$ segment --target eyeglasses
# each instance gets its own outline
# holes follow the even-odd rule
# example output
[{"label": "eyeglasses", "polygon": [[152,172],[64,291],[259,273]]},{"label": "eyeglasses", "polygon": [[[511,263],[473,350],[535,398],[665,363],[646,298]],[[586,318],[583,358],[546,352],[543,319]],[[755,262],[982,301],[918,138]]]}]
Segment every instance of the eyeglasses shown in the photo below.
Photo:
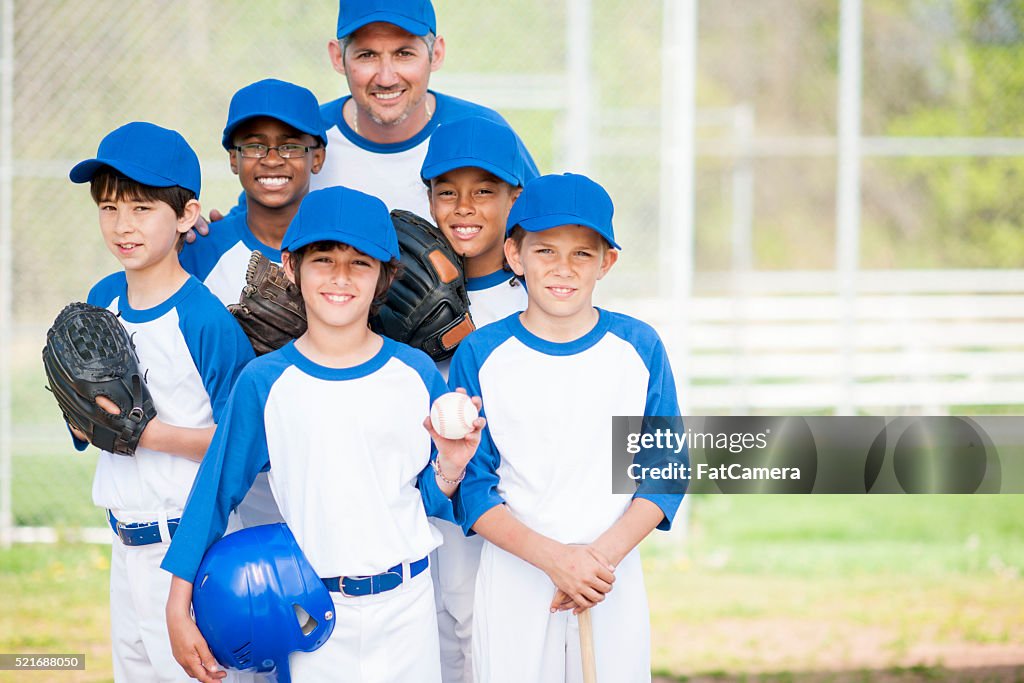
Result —
[{"label": "eyeglasses", "polygon": [[236,146],[233,148],[238,151],[242,157],[249,158],[266,158],[269,154],[270,150],[276,150],[279,156],[286,159],[295,158],[300,158],[313,149],[317,149],[318,145],[313,147],[296,144],[286,144],[275,146],[269,146],[262,144],[253,143]]}]

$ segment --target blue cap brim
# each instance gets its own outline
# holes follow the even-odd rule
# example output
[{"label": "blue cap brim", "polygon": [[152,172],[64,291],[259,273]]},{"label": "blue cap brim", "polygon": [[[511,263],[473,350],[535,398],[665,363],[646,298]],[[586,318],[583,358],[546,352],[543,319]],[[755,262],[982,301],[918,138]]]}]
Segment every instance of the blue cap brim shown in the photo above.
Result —
[{"label": "blue cap brim", "polygon": [[[104,166],[112,168],[129,178],[141,184],[156,187],[166,187],[179,186],[178,182],[156,174],[135,164],[119,160],[111,160],[98,158],[83,161],[75,165],[71,170],[69,174],[70,179],[76,183],[90,182],[97,172]],[[185,188],[192,191],[196,194],[196,188]]]},{"label": "blue cap brim", "polygon": [[424,36],[433,31],[432,27],[424,23],[416,21],[408,17],[389,12],[382,11],[363,16],[356,21],[345,25],[338,28],[337,38],[342,38],[351,34],[368,24],[381,22],[396,25],[414,36]]},{"label": "blue cap brim", "polygon": [[[331,241],[346,244],[375,259],[382,262],[389,262],[393,256],[383,247],[364,238],[344,231],[326,229],[321,231],[308,234],[301,237],[286,245],[282,245],[282,249],[293,252],[300,248],[316,242],[325,241]],[[397,258],[397,253],[394,257]]]},{"label": "blue cap brim", "polygon": [[510,233],[512,228],[518,225],[528,232],[538,232],[565,225],[580,225],[592,229],[608,242],[614,248],[621,251],[621,247],[597,226],[579,216],[571,214],[550,214],[521,220],[515,224],[508,226],[507,233]]},{"label": "blue cap brim", "polygon": [[327,147],[327,140],[321,131],[317,131],[309,130],[305,123],[287,116],[283,116],[279,113],[271,112],[253,112],[238,120],[232,122],[223,130],[222,141],[222,146],[227,150],[233,149],[232,138],[233,134],[238,127],[248,121],[260,117],[268,117],[282,122],[303,133],[308,134],[319,140],[321,145]]},{"label": "blue cap brim", "polygon": [[512,186],[517,187],[522,185],[521,180],[515,177],[510,173],[488,162],[473,158],[449,159],[424,167],[421,172],[421,177],[425,180],[431,180],[445,173],[461,168],[480,168],[492,174]]}]

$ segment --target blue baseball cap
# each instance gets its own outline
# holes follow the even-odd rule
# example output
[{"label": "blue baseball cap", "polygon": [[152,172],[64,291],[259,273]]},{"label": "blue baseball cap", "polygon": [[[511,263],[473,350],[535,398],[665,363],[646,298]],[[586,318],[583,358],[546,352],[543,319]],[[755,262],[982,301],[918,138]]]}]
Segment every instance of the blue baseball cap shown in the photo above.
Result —
[{"label": "blue baseball cap", "polygon": [[116,129],[103,138],[99,145],[95,158],[82,161],[71,169],[69,176],[74,183],[88,183],[102,167],[108,166],[138,183],[154,187],[166,187],[179,186],[192,192],[199,198],[201,186],[201,176],[199,160],[185,139],[178,132],[145,122],[133,122]]},{"label": "blue baseball cap", "polygon": [[342,38],[371,23],[382,22],[393,24],[416,36],[424,36],[430,33],[436,33],[436,16],[430,0],[340,0],[337,28],[337,37]]},{"label": "blue baseball cap", "polygon": [[337,186],[311,192],[304,197],[283,238],[282,250],[293,251],[312,243],[320,241],[333,241],[347,244],[380,261],[386,262],[400,255],[396,231],[387,208],[381,200],[373,196],[342,186]]},{"label": "blue baseball cap", "polygon": [[427,152],[421,170],[421,176],[425,182],[457,168],[473,167],[485,170],[513,186],[522,186],[525,180],[526,170],[518,138],[509,126],[481,117],[473,116],[440,125],[431,135]]},{"label": "blue baseball cap", "polygon": [[583,175],[567,173],[560,175],[543,175],[527,182],[522,192],[512,207],[507,222],[507,235],[517,225],[530,232],[537,232],[564,225],[574,224],[589,227],[603,237],[616,249],[622,249],[614,240],[612,220],[614,208],[610,196],[600,185]]},{"label": "blue baseball cap", "polygon": [[264,79],[244,87],[235,93],[230,102],[227,123],[223,132],[222,145],[229,150],[233,147],[232,138],[235,129],[244,122],[257,117],[264,116],[276,119],[303,133],[308,134],[319,139],[322,145],[327,146],[327,141],[317,99],[308,89],[291,83],[275,79]]}]

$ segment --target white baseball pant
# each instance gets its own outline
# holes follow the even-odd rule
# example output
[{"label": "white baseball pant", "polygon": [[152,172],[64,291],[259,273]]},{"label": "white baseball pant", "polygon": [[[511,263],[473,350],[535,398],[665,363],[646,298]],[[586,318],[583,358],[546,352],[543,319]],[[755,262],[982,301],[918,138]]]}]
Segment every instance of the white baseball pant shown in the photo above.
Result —
[{"label": "white baseball pant", "polygon": [[431,576],[428,569],[390,591],[374,595],[350,598],[337,593],[330,593],[335,605],[336,623],[333,633],[321,648],[311,653],[295,652],[289,658],[292,683],[440,683],[440,661],[436,618]]},{"label": "white baseball pant", "polygon": [[[473,661],[477,683],[582,683],[582,671],[577,618],[569,611],[550,613],[550,603],[556,590],[546,573],[485,541],[482,551],[476,589],[473,637]],[[596,668],[599,682],[638,683],[651,681],[649,612],[639,553],[635,548],[616,568],[613,589],[592,611]]]}]

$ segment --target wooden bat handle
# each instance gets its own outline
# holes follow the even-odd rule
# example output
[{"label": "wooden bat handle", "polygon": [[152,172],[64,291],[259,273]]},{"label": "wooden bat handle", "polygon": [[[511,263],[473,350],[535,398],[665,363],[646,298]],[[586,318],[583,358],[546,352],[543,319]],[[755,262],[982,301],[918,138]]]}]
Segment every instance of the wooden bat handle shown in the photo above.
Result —
[{"label": "wooden bat handle", "polygon": [[593,631],[591,615],[589,609],[582,611],[578,616],[578,623],[582,664],[583,679],[584,683],[597,683],[596,666],[593,636]]}]

